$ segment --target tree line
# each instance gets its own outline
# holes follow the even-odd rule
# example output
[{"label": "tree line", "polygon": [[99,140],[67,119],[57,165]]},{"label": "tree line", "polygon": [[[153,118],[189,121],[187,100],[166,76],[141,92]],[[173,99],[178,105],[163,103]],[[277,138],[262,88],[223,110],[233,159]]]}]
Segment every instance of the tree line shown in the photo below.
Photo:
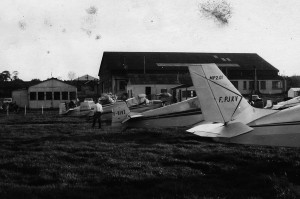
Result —
[{"label": "tree line", "polygon": [[10,72],[6,70],[0,73],[0,98],[11,97],[12,91],[15,90],[26,88],[27,88],[42,81],[38,80],[40,79],[33,79],[30,81],[24,81],[18,77],[19,73],[18,71],[14,71],[10,73]]}]

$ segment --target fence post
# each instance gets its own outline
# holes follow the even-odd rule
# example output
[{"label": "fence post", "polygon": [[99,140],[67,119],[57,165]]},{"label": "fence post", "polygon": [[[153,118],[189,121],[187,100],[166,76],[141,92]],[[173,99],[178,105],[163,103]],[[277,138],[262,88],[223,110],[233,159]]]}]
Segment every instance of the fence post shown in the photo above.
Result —
[{"label": "fence post", "polygon": [[43,104],[42,106],[42,116],[43,114]]},{"label": "fence post", "polygon": [[26,104],[25,106],[25,110],[24,114],[26,117]]},{"label": "fence post", "polygon": [[9,116],[9,104],[7,104],[7,116]]}]

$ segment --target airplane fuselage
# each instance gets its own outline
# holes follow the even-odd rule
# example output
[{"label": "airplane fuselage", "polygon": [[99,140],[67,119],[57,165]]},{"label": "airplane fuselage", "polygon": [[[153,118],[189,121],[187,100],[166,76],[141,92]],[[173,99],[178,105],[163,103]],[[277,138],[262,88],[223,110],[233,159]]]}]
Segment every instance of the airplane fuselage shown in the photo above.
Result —
[{"label": "airplane fuselage", "polygon": [[296,106],[294,107],[275,112],[255,120],[247,124],[250,127],[254,129],[249,132],[233,137],[229,138],[224,138],[220,137],[214,138],[214,140],[224,142],[244,144],[264,145],[275,146],[279,146],[300,147],[300,106]]}]

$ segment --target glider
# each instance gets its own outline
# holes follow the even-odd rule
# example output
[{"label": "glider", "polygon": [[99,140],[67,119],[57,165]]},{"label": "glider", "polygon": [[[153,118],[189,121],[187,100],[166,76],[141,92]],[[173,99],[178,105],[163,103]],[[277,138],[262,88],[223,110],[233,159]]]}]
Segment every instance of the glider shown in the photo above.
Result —
[{"label": "glider", "polygon": [[300,106],[294,106],[283,110],[261,109],[252,107],[221,71],[215,63],[209,64],[194,64],[188,66],[197,95],[200,104],[204,119],[208,123],[197,125],[187,131],[203,137],[210,137],[217,141],[232,143],[277,146],[300,147]]}]

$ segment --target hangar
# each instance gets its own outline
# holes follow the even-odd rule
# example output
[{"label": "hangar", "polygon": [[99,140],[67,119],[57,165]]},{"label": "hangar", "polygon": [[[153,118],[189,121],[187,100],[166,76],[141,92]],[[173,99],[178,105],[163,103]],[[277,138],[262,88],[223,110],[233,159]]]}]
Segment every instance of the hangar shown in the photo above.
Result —
[{"label": "hangar", "polygon": [[27,89],[13,91],[13,99],[20,107],[24,107],[25,105],[30,108],[58,108],[61,102],[70,102],[70,100],[77,100],[77,88],[74,86],[65,83],[55,78],[51,78],[35,85],[31,86]]},{"label": "hangar", "polygon": [[[284,79],[278,75],[279,70],[255,53],[196,53],[174,52],[104,52],[103,55],[98,75],[100,80],[100,89],[102,93],[112,92],[119,95],[123,93],[128,93],[130,96],[130,89],[136,75],[143,75],[145,78],[153,76],[152,84],[156,80],[156,76],[174,76],[178,81],[172,83],[174,88],[175,87],[182,84],[191,84],[191,79],[190,79],[187,67],[177,66],[169,66],[167,67],[159,66],[158,63],[172,63],[180,65],[180,64],[197,63],[216,63],[223,72],[232,82],[242,94],[249,94],[253,92],[267,94],[276,94],[286,92],[286,83]],[[138,90],[151,95],[156,94],[154,90],[150,91],[147,84],[139,84],[139,89]]]},{"label": "hangar", "polygon": [[64,83],[64,82],[54,78],[53,78],[46,80],[36,85],[32,86],[28,88],[29,100],[29,108],[41,108],[42,106],[45,108],[58,108],[60,103],[63,102],[68,102],[71,100],[76,100],[77,98],[77,88],[74,86]]}]

